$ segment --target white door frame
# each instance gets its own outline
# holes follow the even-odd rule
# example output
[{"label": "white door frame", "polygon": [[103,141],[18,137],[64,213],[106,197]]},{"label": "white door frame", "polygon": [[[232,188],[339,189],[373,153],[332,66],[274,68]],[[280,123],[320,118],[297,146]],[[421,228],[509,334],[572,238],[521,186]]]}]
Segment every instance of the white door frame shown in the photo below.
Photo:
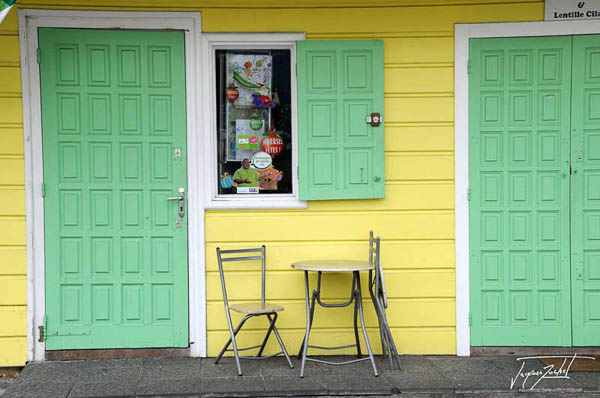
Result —
[{"label": "white door frame", "polygon": [[200,155],[200,130],[197,115],[201,114],[199,70],[200,66],[201,14],[194,12],[126,12],[45,10],[19,9],[19,28],[23,107],[26,218],[27,272],[27,361],[45,360],[45,343],[39,341],[39,327],[44,325],[45,303],[44,222],[44,201],[41,190],[43,179],[43,164],[39,67],[37,60],[38,36],[37,29],[41,27],[74,28],[184,30],[185,44],[188,175],[188,223],[189,325],[190,355],[195,356],[206,356],[205,248],[204,215]]},{"label": "white door frame", "polygon": [[470,335],[469,316],[470,308],[469,293],[469,207],[467,194],[469,185],[469,150],[468,146],[469,126],[469,88],[468,73],[469,39],[474,38],[552,36],[588,34],[600,34],[600,22],[592,20],[578,21],[521,22],[513,23],[455,24],[455,237],[456,279],[456,351],[458,356],[470,356]]}]

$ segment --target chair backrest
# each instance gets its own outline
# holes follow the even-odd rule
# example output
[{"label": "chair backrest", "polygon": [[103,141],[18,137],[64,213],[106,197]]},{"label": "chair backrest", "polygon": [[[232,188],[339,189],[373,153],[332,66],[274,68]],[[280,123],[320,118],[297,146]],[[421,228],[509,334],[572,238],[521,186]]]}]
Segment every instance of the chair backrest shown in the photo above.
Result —
[{"label": "chair backrest", "polygon": [[388,305],[387,299],[387,295],[384,278],[380,255],[381,255],[380,242],[380,237],[375,238],[373,231],[370,231],[369,238],[369,264],[374,266],[375,274],[373,283],[375,286],[375,294],[381,297],[385,309]]},{"label": "chair backrest", "polygon": [[[266,248],[263,244],[260,248],[237,249],[227,250],[221,250],[218,246],[216,249],[223,296],[226,308],[228,308],[228,303],[225,279],[223,265],[226,262],[251,261],[261,261],[261,303],[265,305],[265,292],[266,270]],[[260,253],[257,255],[251,255],[254,253]]]}]

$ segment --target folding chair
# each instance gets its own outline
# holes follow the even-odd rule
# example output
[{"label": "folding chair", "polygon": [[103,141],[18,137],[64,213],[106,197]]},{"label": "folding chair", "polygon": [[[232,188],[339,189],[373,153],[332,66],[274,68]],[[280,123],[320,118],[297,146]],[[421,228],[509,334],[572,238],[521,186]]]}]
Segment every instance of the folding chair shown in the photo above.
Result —
[{"label": "folding chair", "polygon": [[372,270],[369,271],[369,289],[372,300],[374,304],[378,319],[382,350],[383,355],[389,357],[390,369],[393,370],[393,359],[394,357],[400,371],[402,369],[400,363],[399,357],[387,319],[385,310],[388,306],[388,302],[383,273],[383,269],[380,258],[380,237],[374,238],[374,233],[370,230],[369,243],[369,263],[374,266],[374,275]]},{"label": "folding chair", "polygon": [[[282,340],[275,325],[278,315],[277,313],[283,311],[284,307],[274,304],[265,302],[265,295],[266,249],[264,245],[260,248],[243,249],[233,250],[222,250],[217,247],[217,253],[219,270],[225,309],[228,326],[230,333],[229,339],[215,360],[215,364],[218,364],[223,355],[227,351],[233,351],[228,347],[232,345],[238,372],[238,375],[242,375],[240,362],[240,358],[247,359],[263,359],[273,357],[283,353],[292,369],[293,365]],[[261,260],[261,302],[255,302],[235,304],[230,306],[228,302],[224,272],[223,267],[223,262],[246,261],[252,261],[255,260]],[[266,316],[269,321],[269,327],[261,345],[242,348],[237,348],[236,338],[237,334],[248,319],[257,316]],[[276,353],[268,356],[261,356],[272,331],[275,335],[282,351]],[[234,330],[232,326],[231,315],[231,310],[245,315]],[[258,354],[254,357],[244,356],[239,355],[238,351],[244,351],[253,349],[259,348]],[[261,253],[258,255],[248,255],[248,253]]]}]

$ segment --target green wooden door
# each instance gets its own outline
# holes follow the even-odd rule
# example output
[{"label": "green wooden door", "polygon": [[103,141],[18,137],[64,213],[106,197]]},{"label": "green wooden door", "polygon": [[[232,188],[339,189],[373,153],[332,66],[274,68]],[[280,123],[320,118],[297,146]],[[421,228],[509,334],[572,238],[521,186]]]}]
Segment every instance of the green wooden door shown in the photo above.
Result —
[{"label": "green wooden door", "polygon": [[45,199],[46,349],[130,348],[139,347],[188,347],[187,217],[178,218],[177,201],[166,201],[167,197],[176,196],[179,187],[186,189],[186,142],[184,36],[182,32],[119,31],[72,29],[39,29]]},{"label": "green wooden door", "polygon": [[571,346],[571,329],[569,221],[569,190],[571,67],[572,37],[547,37],[541,38],[472,39],[470,45],[470,124],[469,141],[470,163],[470,268],[471,344],[475,346],[494,345],[534,346],[539,345]]},{"label": "green wooden door", "polygon": [[299,152],[299,195],[301,200],[384,198],[385,192],[384,151],[384,133],[383,124],[377,127],[368,124],[366,118],[375,112],[383,114],[383,42],[379,40],[358,41],[299,41],[297,45]]},{"label": "green wooden door", "polygon": [[573,41],[573,75],[571,157],[573,171],[571,196],[572,200],[571,220],[572,302],[573,346],[600,346],[600,35],[590,35],[588,36],[574,36]]}]

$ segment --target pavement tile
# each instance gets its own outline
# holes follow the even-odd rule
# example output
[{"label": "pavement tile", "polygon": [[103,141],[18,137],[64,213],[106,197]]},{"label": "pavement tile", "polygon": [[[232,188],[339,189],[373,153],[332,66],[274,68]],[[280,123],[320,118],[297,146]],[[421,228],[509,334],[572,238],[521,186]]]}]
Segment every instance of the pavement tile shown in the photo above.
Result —
[{"label": "pavement tile", "polygon": [[323,383],[321,378],[308,376],[308,377],[301,378],[297,375],[294,377],[280,377],[268,376],[264,377],[265,391],[274,396],[281,396],[292,395],[296,396],[305,394],[306,395],[326,395],[328,392],[326,385]]},{"label": "pavement tile", "polygon": [[284,376],[291,377],[295,376],[298,377],[300,370],[299,371],[300,361],[295,358],[297,357],[291,357],[292,364],[294,365],[294,369],[290,368],[288,363],[285,357],[275,357],[267,359],[258,361],[260,368],[260,374],[263,376]]},{"label": "pavement tile", "polygon": [[193,358],[186,357],[182,358],[154,358],[144,359],[141,371],[141,379],[173,379],[194,378],[198,378],[202,376],[202,360],[199,358]]},{"label": "pavement tile", "polygon": [[392,385],[393,391],[401,391],[403,398],[405,393],[413,393],[417,392],[428,393],[453,393],[454,391],[450,380],[440,373],[399,372],[395,373],[382,376]]},{"label": "pavement tile", "polygon": [[138,379],[133,379],[128,381],[120,380],[80,383],[75,383],[68,397],[71,398],[90,398],[113,397],[128,397],[135,396]]},{"label": "pavement tile", "polygon": [[66,398],[73,386],[73,382],[58,382],[45,380],[44,382],[22,382],[11,385],[2,396],[2,398]]},{"label": "pavement tile", "polygon": [[370,373],[363,373],[365,372],[352,375],[334,374],[329,374],[318,376],[319,382],[325,385],[328,393],[349,395],[354,394],[367,394],[371,395],[380,394],[391,394],[392,390],[392,385],[385,376],[375,377]]},{"label": "pavement tile", "polygon": [[237,377],[215,378],[206,378],[202,380],[202,386],[203,396],[251,396],[262,395],[265,391],[265,387],[263,378],[259,376],[235,376]]},{"label": "pavement tile", "polygon": [[189,395],[193,394],[200,395],[202,392],[202,378],[195,378],[193,379],[168,379],[140,380],[136,390],[136,396],[149,396],[172,395]]},{"label": "pavement tile", "polygon": [[445,356],[429,356],[428,358],[435,369],[441,372],[446,373],[450,372],[455,373],[466,373],[470,374],[475,373],[490,373],[498,371],[498,369],[494,364],[494,360],[488,359],[484,357],[467,357]]},{"label": "pavement tile", "polygon": [[[214,364],[214,358],[207,358],[202,360],[202,376],[207,377],[223,377],[238,376],[235,360],[233,357],[225,357],[220,360],[218,364]],[[261,360],[248,360],[240,359],[241,367],[244,376],[260,376],[261,372],[260,364]]]},{"label": "pavement tile", "polygon": [[580,387],[586,392],[596,392],[600,393],[600,372],[569,372],[568,376]]},{"label": "pavement tile", "polygon": [[492,371],[489,373],[475,373],[461,372],[457,371],[456,373],[445,373],[444,375],[450,382],[456,393],[472,393],[495,392],[517,392],[517,389],[511,390],[510,376],[501,375]]},{"label": "pavement tile", "polygon": [[[373,375],[373,370],[371,362],[367,359],[362,361],[344,365],[333,365],[310,361],[306,361],[304,376],[337,375],[346,375],[363,374],[367,373]],[[356,356],[312,356],[311,358],[333,362],[343,362],[358,359]],[[301,359],[298,362],[298,370],[301,366]],[[387,365],[387,369],[389,370],[389,365]]]},{"label": "pavement tile", "polygon": [[48,380],[56,380],[76,382],[89,381],[118,380],[126,380],[139,377],[141,367],[134,364],[137,362],[127,363],[123,360],[117,362],[110,360],[108,361],[77,361],[36,363],[25,366],[19,378],[31,382],[42,382]]},{"label": "pavement tile", "polygon": [[[400,360],[402,368],[402,371],[409,372],[437,372],[438,370],[433,366],[432,362],[428,357],[412,355],[404,355],[400,356]],[[380,362],[377,362],[378,366],[389,370],[389,360],[385,359],[380,356],[376,357],[376,361],[382,361],[386,364],[380,366]],[[394,361],[394,367],[396,373],[397,371],[397,366]]]}]

